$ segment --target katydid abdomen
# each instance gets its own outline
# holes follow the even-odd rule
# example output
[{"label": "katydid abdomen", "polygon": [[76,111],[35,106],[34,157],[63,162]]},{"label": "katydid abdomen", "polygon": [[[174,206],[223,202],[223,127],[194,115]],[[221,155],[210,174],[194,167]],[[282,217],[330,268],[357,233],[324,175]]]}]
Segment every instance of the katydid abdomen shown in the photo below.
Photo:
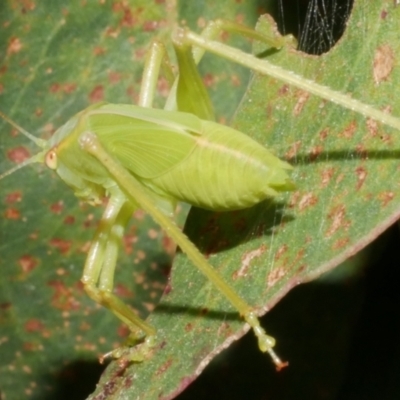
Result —
[{"label": "katydid abdomen", "polygon": [[273,155],[264,147],[240,132],[213,122],[202,121],[202,134],[195,137],[196,145],[190,155],[173,168],[161,175],[144,182],[158,193],[164,193],[168,196],[202,208],[221,211],[246,208],[252,206],[269,197],[276,196],[278,191],[290,190],[293,186],[286,172],[292,168],[290,166]]}]

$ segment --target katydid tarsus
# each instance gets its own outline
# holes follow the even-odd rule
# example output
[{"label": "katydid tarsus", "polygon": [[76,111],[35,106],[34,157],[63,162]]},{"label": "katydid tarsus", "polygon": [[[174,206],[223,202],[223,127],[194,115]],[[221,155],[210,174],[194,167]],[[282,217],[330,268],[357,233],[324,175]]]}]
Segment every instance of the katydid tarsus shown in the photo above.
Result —
[{"label": "katydid tarsus", "polygon": [[[204,86],[196,68],[205,49],[262,73],[270,75],[394,127],[400,127],[397,119],[342,94],[303,79],[269,63],[213,40],[220,28],[235,31],[256,40],[260,40],[275,47],[280,47],[282,43],[232,23],[220,21],[209,25],[201,36],[180,28],[175,29],[173,39],[179,70],[178,78],[172,78],[172,73],[165,64],[172,88],[164,110],[152,109],[154,91],[164,55],[163,45],[155,41],[147,59],[138,106],[102,103],[90,106],[73,117],[55,133],[49,141],[38,140],[4,116],[13,125],[43,149],[31,159],[2,175],[1,178],[32,162],[43,162],[57,173],[72,189],[78,197],[92,204],[100,204],[105,195],[109,200],[87,256],[82,281],[89,296],[109,309],[131,329],[133,342],[141,339],[138,330],[145,334],[144,341],[130,348],[122,347],[109,353],[113,357],[125,357],[131,360],[141,361],[150,355],[155,342],[156,330],[136,316],[129,307],[112,294],[114,269],[117,261],[118,249],[126,225],[134,209],[141,208],[150,214],[189,257],[195,266],[203,272],[228,299],[254,331],[258,339],[260,350],[270,353],[278,369],[285,365],[273,351],[275,340],[264,332],[254,311],[212,267],[204,257],[176,226],[170,216],[177,201],[184,201],[193,205],[214,210],[232,210],[248,207],[293,187],[288,175],[291,167],[242,133],[214,122],[212,108]],[[247,179],[241,181],[233,178],[244,173]]]}]

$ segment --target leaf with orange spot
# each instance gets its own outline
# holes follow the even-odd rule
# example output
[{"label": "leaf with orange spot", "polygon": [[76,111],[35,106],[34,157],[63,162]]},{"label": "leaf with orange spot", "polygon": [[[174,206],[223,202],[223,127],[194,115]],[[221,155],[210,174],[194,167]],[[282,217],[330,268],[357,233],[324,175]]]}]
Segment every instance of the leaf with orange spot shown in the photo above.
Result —
[{"label": "leaf with orange spot", "polygon": [[[397,132],[275,80],[256,76],[234,120],[234,125],[294,164],[297,189],[274,203],[266,202],[246,211],[223,214],[192,210],[185,230],[211,262],[260,313],[268,310],[295,285],[313,278],[349,257],[382,231],[398,214]],[[87,246],[96,226],[100,211],[80,204],[57,178],[40,166],[32,166],[2,181],[2,215],[7,215],[7,196],[21,192],[17,208],[1,221],[0,268],[3,275],[0,285],[0,394],[9,399],[42,398],[52,393],[60,399],[57,376],[71,376],[67,363],[92,360],[123,340],[126,328],[86,297],[78,283]],[[99,98],[118,103],[137,101],[145,50],[153,38],[166,39],[174,22],[185,20],[194,30],[206,20],[222,16],[239,20],[258,2],[209,2],[204,9],[202,2],[183,2],[174,10],[169,2],[112,2],[74,2],[70,4],[40,3],[25,8],[19,3],[0,6],[3,32],[0,42],[4,55],[13,40],[17,45],[0,67],[0,109],[36,135],[45,138],[75,113]],[[158,328],[158,346],[152,359],[138,365],[112,362],[91,398],[171,398],[187,387],[217,354],[245,332],[243,323],[218,291],[179,253],[162,301],[148,320]],[[400,53],[397,37],[400,7],[395,8],[393,1],[373,2],[358,0],[344,37],[328,54],[312,58],[287,47],[269,56],[270,61],[318,82],[344,92],[395,115],[400,115],[395,89],[399,79],[399,64],[390,59]],[[249,370],[258,355],[262,365],[254,374],[256,380],[269,383],[264,393],[292,393],[286,398],[311,398],[310,393],[331,393],[341,385],[326,365],[335,362],[324,355],[328,353],[339,364],[334,371],[344,371],[346,355],[334,346],[335,340],[324,342],[309,329],[323,324],[328,304],[318,298],[311,304],[296,302],[291,313],[281,309],[276,317],[279,322],[287,312],[293,327],[265,324],[278,339],[278,353],[292,361],[292,379],[273,371],[269,361],[258,354],[255,342],[240,360]],[[135,295],[128,302],[145,316],[160,292],[170,261],[163,251],[171,251],[175,245],[163,235],[155,235],[150,219],[136,212],[115,279]],[[208,84],[221,121],[227,121],[240,101],[246,82],[246,71],[218,63],[209,57],[211,64],[200,66]],[[36,151],[10,127],[2,123],[0,138],[3,154],[19,147]],[[20,257],[38,262],[22,281]],[[45,338],[38,331],[20,332],[29,320],[47,328]],[[342,291],[337,301],[343,321],[350,305]],[[216,377],[228,387],[234,387],[233,375],[217,372]],[[2,157],[0,172],[10,167],[15,158]],[[256,15],[254,11],[244,19],[252,25]],[[333,333],[343,330],[344,323],[330,328]],[[313,363],[303,362],[314,351]],[[317,377],[321,370],[332,380]],[[222,359],[223,371],[229,367]],[[371,38],[363,32],[375,32]],[[250,398],[250,389],[243,398]]]}]

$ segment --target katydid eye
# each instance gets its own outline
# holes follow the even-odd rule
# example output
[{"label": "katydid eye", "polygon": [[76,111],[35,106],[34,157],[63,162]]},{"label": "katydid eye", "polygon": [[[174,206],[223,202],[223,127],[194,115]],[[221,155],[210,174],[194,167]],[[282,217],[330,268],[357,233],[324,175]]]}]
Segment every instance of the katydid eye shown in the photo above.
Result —
[{"label": "katydid eye", "polygon": [[53,150],[51,150],[46,154],[45,159],[45,163],[47,167],[53,170],[57,169],[57,155],[55,151]]}]

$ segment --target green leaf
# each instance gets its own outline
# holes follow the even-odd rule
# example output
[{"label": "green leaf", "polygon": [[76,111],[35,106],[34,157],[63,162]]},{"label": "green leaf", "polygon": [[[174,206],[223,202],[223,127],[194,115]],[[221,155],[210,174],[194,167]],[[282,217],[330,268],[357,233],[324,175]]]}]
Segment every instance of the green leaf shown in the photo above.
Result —
[{"label": "green leaf", "polygon": [[[298,189],[275,202],[266,202],[246,211],[219,214],[194,209],[187,220],[186,232],[201,250],[209,256],[210,263],[227,278],[251,305],[256,306],[261,314],[267,311],[292,288],[300,283],[314,279],[356,253],[398,219],[398,155],[399,137],[396,131],[341,107],[314,97],[275,80],[256,76],[235,119],[234,126],[252,136],[295,165],[294,176]],[[154,358],[146,364],[129,366],[121,378],[117,364],[111,365],[92,399],[108,391],[110,382],[114,385],[111,398],[125,398],[137,396],[141,398],[169,398],[186,387],[215,355],[244,333],[245,328],[225,299],[192,266],[181,254],[175,260],[169,290],[148,320],[158,328],[161,345]],[[272,56],[268,60],[318,83],[336,89],[375,107],[399,115],[395,88],[399,78],[399,70],[396,66],[396,56],[399,52],[397,36],[399,11],[391,1],[376,3],[360,1],[355,4],[346,32],[338,44],[327,54],[320,57],[309,57],[286,47]]]},{"label": "green leaf", "polygon": [[[211,262],[260,313],[265,312],[298,283],[310,280],[354,254],[398,218],[397,132],[276,81],[256,76],[234,121],[235,127],[251,135],[295,165],[296,192],[281,197],[276,203],[266,202],[246,211],[222,214],[193,210],[188,219],[186,231]],[[79,203],[62,183],[45,168],[34,166],[2,180],[0,266],[3,276],[0,282],[0,391],[8,399],[57,397],[57,379],[79,360],[90,360],[123,341],[124,328],[106,311],[94,305],[83,293],[79,280],[86,250],[100,211]],[[143,58],[147,45],[154,37],[167,40],[172,23],[185,19],[193,30],[205,19],[221,17],[240,19],[255,2],[234,8],[232,2],[182,2],[178,8],[159,2],[146,6],[147,2],[88,2],[72,1],[65,5],[54,2],[1,3],[0,9],[2,33],[0,43],[4,57],[0,66],[0,109],[37,136],[46,137],[76,112],[97,99],[125,103],[136,102]],[[223,297],[180,253],[175,261],[167,292],[149,320],[158,330],[159,347],[150,361],[128,366],[112,362],[91,399],[169,398],[184,389],[216,354],[245,332],[243,323]],[[270,56],[270,61],[322,84],[347,93],[380,109],[389,107],[392,115],[399,115],[395,89],[400,71],[390,55],[400,54],[397,39],[400,8],[395,8],[392,1],[374,3],[360,0],[356,4],[344,36],[334,49],[322,57],[310,57],[286,48]],[[163,279],[155,276],[155,269],[165,268],[169,261],[163,250],[171,245],[141,213],[137,213],[126,239],[117,274],[117,293],[144,315],[157,301]],[[227,83],[247,80],[245,76],[217,65],[216,57],[209,57],[201,67],[207,82],[220,83],[212,94],[221,119],[228,120],[243,92]],[[15,137],[7,124],[2,124],[0,139],[1,159],[0,172],[10,167],[10,162],[35,151],[20,134]],[[377,73],[376,65],[382,57],[392,65],[388,74]],[[280,380],[267,361],[263,366],[271,381]],[[300,333],[292,328],[284,336],[296,341]],[[252,17],[245,17],[246,23],[252,25]]]}]

